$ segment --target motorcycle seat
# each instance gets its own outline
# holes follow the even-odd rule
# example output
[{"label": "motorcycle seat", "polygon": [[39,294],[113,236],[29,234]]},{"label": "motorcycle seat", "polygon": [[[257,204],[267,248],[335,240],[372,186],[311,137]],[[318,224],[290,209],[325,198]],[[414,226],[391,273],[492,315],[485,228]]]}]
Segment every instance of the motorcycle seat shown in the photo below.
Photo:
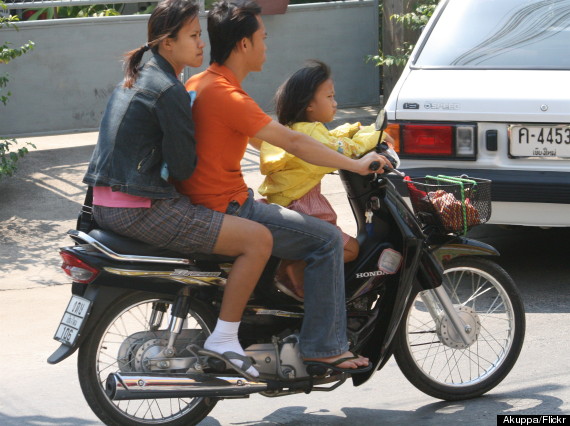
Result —
[{"label": "motorcycle seat", "polygon": [[227,256],[212,254],[197,253],[187,254],[177,252],[167,249],[154,246],[126,237],[117,234],[110,231],[99,229],[94,229],[89,232],[89,236],[93,238],[109,248],[119,254],[127,255],[150,256],[157,257],[180,258],[206,262],[223,263],[233,262],[235,258]]}]

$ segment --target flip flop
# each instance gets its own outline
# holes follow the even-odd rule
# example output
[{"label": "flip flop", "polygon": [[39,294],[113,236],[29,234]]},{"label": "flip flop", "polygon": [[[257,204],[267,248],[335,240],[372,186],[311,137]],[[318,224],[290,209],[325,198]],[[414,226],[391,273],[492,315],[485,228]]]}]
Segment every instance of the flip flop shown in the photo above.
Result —
[{"label": "flip flop", "polygon": [[245,356],[243,356],[235,352],[231,351],[227,351],[223,353],[223,357],[230,362],[232,366],[237,367],[231,360],[237,360],[242,362],[242,366],[237,368],[239,368],[243,371],[247,370],[251,367],[253,367],[253,362],[252,358]]},{"label": "flip flop", "polygon": [[[255,381],[259,380],[259,377],[251,375],[244,370],[246,370],[253,366],[253,362],[252,358],[238,354],[232,351],[228,351],[221,354],[198,347],[197,348],[195,344],[191,346],[196,347],[198,354],[208,356],[225,361],[231,368],[250,380]],[[242,366],[241,368],[237,366],[231,361],[232,359],[242,361]]]},{"label": "flip flop", "polygon": [[340,358],[330,363],[325,362],[321,361],[312,361],[308,360],[302,362],[308,367],[314,366],[315,367],[321,367],[332,370],[336,372],[342,373],[357,374],[364,373],[369,371],[373,368],[373,364],[370,361],[367,366],[355,368],[342,368],[337,366],[346,361],[354,360],[359,358],[359,355],[355,355],[351,357],[346,357]]},{"label": "flip flop", "polygon": [[291,283],[285,282],[277,281],[276,280],[275,285],[278,289],[280,291],[290,297],[300,302],[304,302],[304,298],[298,295],[293,287]]}]

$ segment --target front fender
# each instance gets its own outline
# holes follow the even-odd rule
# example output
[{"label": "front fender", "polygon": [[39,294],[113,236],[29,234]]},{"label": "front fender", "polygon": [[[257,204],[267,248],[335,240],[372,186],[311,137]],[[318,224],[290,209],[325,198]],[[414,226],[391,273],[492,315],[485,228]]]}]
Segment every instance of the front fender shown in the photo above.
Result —
[{"label": "front fender", "polygon": [[451,260],[454,258],[462,256],[499,256],[500,254],[495,248],[485,243],[475,240],[458,236],[440,246],[431,250],[433,254],[442,264]]}]

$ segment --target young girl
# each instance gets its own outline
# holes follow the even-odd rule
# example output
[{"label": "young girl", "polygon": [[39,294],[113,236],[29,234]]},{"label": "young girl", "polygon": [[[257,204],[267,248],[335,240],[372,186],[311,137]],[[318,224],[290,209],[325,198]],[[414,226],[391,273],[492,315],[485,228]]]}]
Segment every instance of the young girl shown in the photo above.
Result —
[{"label": "young girl", "polygon": [[[331,122],[334,118],[337,106],[334,96],[334,86],[329,67],[320,61],[312,61],[309,65],[295,72],[278,90],[276,97],[276,114],[279,122],[297,131],[307,134],[340,153],[353,158],[359,157],[374,148],[378,142],[379,136],[373,125],[363,127],[360,123],[346,124],[329,131],[323,123]],[[271,203],[275,203],[299,212],[320,218],[336,226],[337,216],[331,205],[321,192],[321,181],[325,174],[335,171],[336,169],[312,165],[290,154],[279,148],[263,142],[260,149],[260,170],[266,177],[258,191]],[[302,274],[303,264],[298,262],[284,262],[284,268],[289,276],[290,282],[281,274],[279,289],[298,300],[303,298]],[[344,262],[350,262],[358,257],[359,247],[356,239],[343,232],[339,227],[344,243]]]}]

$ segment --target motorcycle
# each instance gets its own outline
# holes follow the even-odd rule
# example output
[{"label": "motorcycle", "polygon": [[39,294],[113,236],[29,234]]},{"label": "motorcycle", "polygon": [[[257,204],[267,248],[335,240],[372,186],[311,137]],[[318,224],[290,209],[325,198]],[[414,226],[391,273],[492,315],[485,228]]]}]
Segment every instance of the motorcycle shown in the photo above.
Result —
[{"label": "motorcycle", "polygon": [[[224,398],[246,398],[251,394],[275,397],[314,391],[333,391],[350,378],[355,387],[364,384],[394,356],[400,369],[412,384],[431,397],[452,401],[477,397],[496,387],[514,366],[522,347],[525,331],[525,310],[519,293],[510,275],[491,259],[499,254],[493,247],[460,235],[469,228],[488,219],[490,215],[489,182],[458,178],[415,179],[408,182],[413,210],[399,194],[387,174],[399,174],[397,155],[383,142],[376,148],[395,165],[385,173],[363,176],[345,171],[339,172],[357,223],[360,252],[357,259],[345,265],[346,306],[351,350],[368,357],[373,366],[370,371],[353,375],[317,365],[306,365],[300,357],[298,334],[303,318],[303,303],[278,290],[276,283],[280,259],[271,257],[242,317],[239,339],[260,375],[255,379],[220,356],[201,348],[214,327],[232,259],[214,255],[185,256],[149,246],[98,228],[89,230],[89,206],[84,207],[77,229],[67,232],[76,244],[61,249],[62,267],[72,280],[72,297],[53,338],[62,343],[47,361],[55,365],[78,350],[78,373],[82,391],[93,412],[107,425],[189,425],[198,423]],[[447,198],[445,209],[437,210],[430,197],[438,192]],[[376,122],[377,130],[385,129],[385,115],[381,111]],[[460,189],[452,201],[448,195]]]}]

